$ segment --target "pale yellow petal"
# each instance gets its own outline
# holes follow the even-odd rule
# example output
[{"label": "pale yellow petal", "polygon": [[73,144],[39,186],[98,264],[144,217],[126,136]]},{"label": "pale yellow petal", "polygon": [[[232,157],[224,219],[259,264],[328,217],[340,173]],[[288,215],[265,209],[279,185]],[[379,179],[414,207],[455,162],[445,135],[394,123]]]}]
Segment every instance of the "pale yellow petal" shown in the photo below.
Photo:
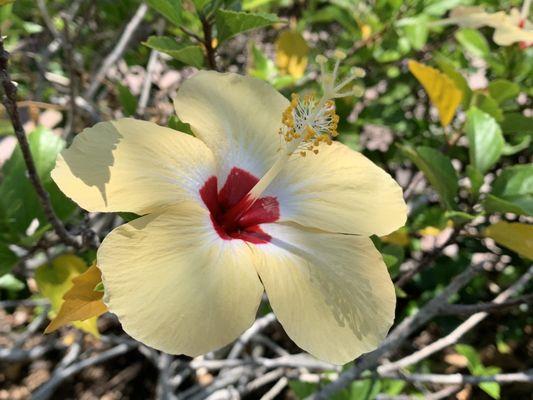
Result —
[{"label": "pale yellow petal", "polygon": [[533,31],[529,31],[521,28],[517,26],[507,23],[507,24],[498,26],[495,30],[493,35],[493,39],[495,43],[501,46],[508,46],[518,42],[533,43]]},{"label": "pale yellow petal", "polygon": [[71,146],[62,152],[52,173],[52,177],[63,192],[88,211],[112,212],[125,211],[144,214],[180,201],[199,198],[199,190],[210,176],[215,175],[215,166],[212,152],[198,139],[186,134],[148,122],[131,119],[122,119],[116,121],[99,123],[76,136]]},{"label": "pale yellow petal", "polygon": [[374,234],[382,236],[394,231],[405,224],[407,210],[402,194],[402,189],[387,173],[361,154],[335,141],[331,146],[321,143],[318,155],[310,154],[306,157],[294,155],[266,193],[278,198],[280,206],[280,221],[293,221],[302,225],[339,233],[353,233],[368,236]]},{"label": "pale yellow petal", "polygon": [[214,350],[229,343],[250,326],[255,317],[262,294],[263,289],[253,265],[251,251],[245,242],[239,240],[223,241],[213,229],[208,212],[201,206],[187,202],[167,211],[139,218],[112,231],[103,242],[97,254],[97,261],[102,273],[105,290],[105,301],[111,311],[117,315],[125,331],[134,338],[154,348],[168,353],[194,356]]},{"label": "pale yellow petal", "polygon": [[231,73],[223,74],[211,71],[200,71],[198,74],[184,82],[179,90],[174,103],[177,114],[182,121],[189,123],[196,136],[203,140],[214,153],[219,166],[218,173],[219,182],[224,182],[229,171],[234,167],[243,169],[258,177],[262,176],[273,163],[278,154],[280,143],[278,132],[281,122],[282,113],[289,103],[282,95],[264,81]]},{"label": "pale yellow petal", "polygon": [[259,261],[257,267],[273,310],[287,333],[296,344],[317,358],[337,364],[344,364],[364,353],[374,350],[385,337],[394,320],[395,294],[393,285],[381,256],[368,238],[318,232],[284,224],[267,224],[262,227],[272,238],[271,243],[254,247]]}]

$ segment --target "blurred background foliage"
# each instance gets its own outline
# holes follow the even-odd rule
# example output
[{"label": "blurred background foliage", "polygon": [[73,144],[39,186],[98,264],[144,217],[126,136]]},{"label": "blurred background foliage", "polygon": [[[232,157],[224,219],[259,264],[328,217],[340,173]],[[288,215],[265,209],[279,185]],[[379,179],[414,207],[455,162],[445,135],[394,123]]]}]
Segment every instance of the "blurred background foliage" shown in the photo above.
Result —
[{"label": "blurred background foliage", "polygon": [[[388,236],[374,239],[396,283],[398,299],[397,322],[413,314],[448,285],[452,278],[474,262],[498,256],[493,268],[477,276],[451,300],[462,305],[489,301],[527,272],[533,258],[533,214],[532,115],[533,48],[522,42],[503,47],[493,42],[493,28],[436,24],[458,6],[481,6],[490,13],[523,7],[521,1],[399,0],[360,1],[356,0],[146,0],[146,8],[139,0],[51,1],[0,1],[0,29],[11,57],[10,74],[18,86],[18,103],[37,170],[56,213],[73,235],[86,235],[89,230],[100,239],[115,226],[136,216],[88,214],[62,195],[49,176],[57,155],[76,133],[98,121],[130,115],[187,132],[191,130],[173,115],[172,99],[181,82],[200,67],[247,74],[266,81],[286,95],[318,89],[316,55],[332,56],[337,49],[348,55],[341,65],[340,75],[358,74],[354,96],[337,101],[340,141],[371,158],[402,185],[410,210],[407,226]],[[85,245],[74,249],[62,243],[54,233],[30,181],[8,117],[2,109],[0,127],[0,345],[4,349],[21,348],[25,350],[54,340],[60,344],[44,354],[0,367],[0,398],[23,398],[46,381],[73,340],[80,340],[89,353],[107,336],[122,334],[117,321],[107,314],[75,325],[89,334],[81,339],[71,327],[42,338],[43,321],[59,312],[63,295],[72,285],[71,279],[85,271],[95,258],[95,246]],[[527,285],[520,305],[495,314],[462,338],[461,342],[409,368],[408,372],[485,375],[531,369],[532,343],[531,284]],[[353,400],[428,393],[434,387],[375,377],[356,381],[333,398]],[[84,373],[76,385],[70,381],[59,386],[60,398],[88,398],[105,396],[97,387],[143,357],[137,354],[103,367],[104,378]],[[473,399],[527,399],[532,385],[516,384],[505,386],[489,382],[478,385],[461,385],[450,398]],[[431,321],[397,353],[405,355],[451,332],[465,317],[460,315],[441,315]],[[156,367],[144,360],[135,375],[110,398],[147,398],[155,396]],[[325,375],[319,383],[292,378],[278,398],[306,398],[330,379]],[[268,336],[291,353],[299,351],[274,327]],[[140,18],[117,57],[110,60],[137,14]],[[183,386],[195,385],[203,378],[198,374]],[[259,399],[269,386],[247,396]]]}]

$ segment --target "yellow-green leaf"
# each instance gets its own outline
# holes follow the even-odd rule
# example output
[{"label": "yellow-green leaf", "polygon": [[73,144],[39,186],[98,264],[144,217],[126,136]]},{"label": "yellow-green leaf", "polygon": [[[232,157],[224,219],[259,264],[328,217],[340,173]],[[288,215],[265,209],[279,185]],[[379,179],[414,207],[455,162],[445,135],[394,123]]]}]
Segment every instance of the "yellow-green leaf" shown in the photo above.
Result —
[{"label": "yellow-green leaf", "polygon": [[443,73],[436,69],[417,62],[413,60],[408,60],[408,66],[410,71],[422,85],[427,93],[433,105],[438,109],[441,125],[446,127],[451,122],[462,99],[462,91],[456,85],[453,80]]},{"label": "yellow-green leaf", "polygon": [[101,282],[101,271],[93,264],[89,269],[80,275],[72,279],[73,285],[63,296],[64,301],[57,315],[46,328],[45,333],[49,333],[54,331],[63,326],[76,321],[83,321],[93,317],[97,317],[108,310],[102,300],[103,292],[94,290],[97,285]]},{"label": "yellow-green leaf", "polygon": [[[36,271],[35,277],[39,290],[43,296],[49,299],[51,306],[49,317],[54,318],[59,312],[64,301],[63,296],[72,288],[73,284],[72,280],[87,271],[87,267],[82,259],[74,255],[61,255],[49,263],[40,266]],[[75,327],[92,334],[98,336],[98,332],[95,317],[83,321],[79,321],[72,323]]]},{"label": "yellow-green leaf", "polygon": [[492,225],[485,229],[484,235],[491,238],[497,243],[514,251],[524,257],[531,259],[533,259],[533,225],[521,223],[509,223],[502,221]]},{"label": "yellow-green leaf", "polygon": [[276,46],[276,64],[283,74],[288,74],[297,79],[303,76],[308,63],[308,59],[309,47],[300,33],[292,30],[285,30],[279,34],[275,44]]}]

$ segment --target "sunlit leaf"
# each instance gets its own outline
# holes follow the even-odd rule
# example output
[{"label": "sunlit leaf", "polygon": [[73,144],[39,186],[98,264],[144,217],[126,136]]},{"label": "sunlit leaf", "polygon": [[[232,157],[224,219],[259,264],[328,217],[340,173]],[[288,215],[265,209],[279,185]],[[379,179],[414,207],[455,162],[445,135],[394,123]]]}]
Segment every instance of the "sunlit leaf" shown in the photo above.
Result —
[{"label": "sunlit leaf", "polygon": [[175,25],[178,26],[183,22],[182,17],[183,9],[181,1],[169,0],[147,0],[146,3],[151,7],[158,12],[164,17]]},{"label": "sunlit leaf", "polygon": [[56,316],[46,328],[45,333],[49,333],[54,331],[63,326],[76,321],[84,321],[90,318],[99,316],[108,310],[102,300],[104,294],[103,291],[96,291],[95,287],[101,283],[101,271],[93,264],[87,271],[72,279],[73,286],[62,296],[64,300]]},{"label": "sunlit leaf", "polygon": [[504,142],[503,136],[500,128],[496,121],[489,115],[473,106],[467,113],[467,121],[465,127],[465,131],[469,141],[469,146],[470,162],[476,169],[482,173],[487,172],[499,159],[503,150]]},{"label": "sunlit leaf", "polygon": [[533,216],[533,164],[511,166],[505,169],[500,173],[493,183],[491,192],[482,204],[488,212],[508,212],[520,215],[528,215]]},{"label": "sunlit leaf", "polygon": [[167,36],[150,36],[147,42],[143,42],[146,46],[169,55],[175,59],[186,64],[199,68],[203,67],[204,59],[204,54],[202,49],[197,45],[185,44],[181,44],[172,38]]},{"label": "sunlit leaf", "polygon": [[488,56],[490,52],[490,48],[484,36],[475,29],[462,29],[457,32],[455,36],[458,41],[467,51],[476,56],[484,58]]},{"label": "sunlit leaf", "polygon": [[486,228],[484,232],[485,236],[492,238],[497,243],[514,251],[524,257],[531,259],[533,259],[533,225],[522,223],[510,223],[501,221]]},{"label": "sunlit leaf", "polygon": [[295,78],[299,78],[303,76],[308,63],[308,59],[309,47],[300,33],[292,30],[285,30],[279,34],[275,43],[276,47],[276,64],[282,73],[289,74]]},{"label": "sunlit leaf", "polygon": [[[35,277],[40,293],[47,298],[48,298],[51,304],[51,308],[49,316],[53,318],[57,315],[64,301],[63,296],[72,288],[73,284],[72,279],[80,275],[87,270],[87,266],[82,259],[74,255],[61,255],[53,260],[51,263],[43,264],[36,270]],[[87,320],[83,321],[74,322],[73,325],[78,328],[94,335],[99,336],[96,323],[96,316]]]},{"label": "sunlit leaf", "polygon": [[279,21],[279,18],[275,14],[261,13],[251,13],[227,10],[220,9],[216,11],[215,17],[218,34],[217,35],[220,42],[228,39],[240,33],[259,28],[271,25]]},{"label": "sunlit leaf", "polygon": [[408,66],[410,71],[422,85],[426,91],[432,103],[438,109],[441,124],[445,126],[449,125],[454,116],[457,109],[462,99],[462,92],[448,76],[436,69],[417,62],[413,60],[408,60]]},{"label": "sunlit leaf", "polygon": [[501,79],[497,79],[489,84],[488,89],[491,97],[499,104],[507,100],[515,98],[519,94],[520,90],[520,86],[513,82],[507,80]]},{"label": "sunlit leaf", "polygon": [[450,209],[454,209],[456,205],[455,199],[458,189],[458,179],[457,174],[449,158],[437,150],[429,147],[417,147],[416,149],[405,146],[400,146],[403,153],[412,160],[424,174],[428,180],[437,191],[443,204]]}]

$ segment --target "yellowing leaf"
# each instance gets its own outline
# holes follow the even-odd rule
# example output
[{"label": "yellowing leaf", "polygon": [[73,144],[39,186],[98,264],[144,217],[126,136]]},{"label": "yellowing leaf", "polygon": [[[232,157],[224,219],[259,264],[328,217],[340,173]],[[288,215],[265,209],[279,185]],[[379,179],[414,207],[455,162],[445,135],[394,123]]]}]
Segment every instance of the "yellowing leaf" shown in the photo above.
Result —
[{"label": "yellowing leaf", "polygon": [[438,109],[441,125],[446,127],[451,122],[462,99],[462,92],[448,76],[433,68],[417,62],[413,60],[408,60],[408,66],[410,71],[422,85],[427,93],[433,105]]},{"label": "yellowing leaf", "polygon": [[308,63],[308,59],[309,47],[301,34],[295,31],[285,30],[279,34],[275,44],[276,46],[276,64],[282,73],[290,75],[297,79],[303,76]]},{"label": "yellowing leaf", "polygon": [[102,302],[103,292],[93,290],[101,281],[101,271],[93,264],[89,269],[80,275],[72,279],[73,287],[62,296],[64,300],[57,315],[46,328],[45,333],[53,332],[59,328],[72,322],[86,320],[92,317],[97,317],[107,311],[107,306]]},{"label": "yellowing leaf", "polygon": [[16,1],[14,0],[0,0],[0,6],[1,6],[13,3]]},{"label": "yellowing leaf", "polygon": [[[73,255],[63,255],[54,259],[51,263],[42,265],[36,270],[35,278],[40,292],[44,296],[48,298],[51,304],[51,309],[49,315],[50,318],[55,317],[59,312],[64,301],[63,296],[72,288],[73,284],[72,280],[87,270],[87,267],[82,259]],[[84,331],[92,334],[98,336],[98,332],[95,317],[82,321],[73,322],[74,326]]]},{"label": "yellowing leaf", "polygon": [[381,240],[386,243],[398,245],[404,247],[409,246],[410,242],[409,234],[405,228],[401,228],[385,236],[381,237]]},{"label": "yellowing leaf", "polygon": [[516,252],[522,256],[533,260],[533,225],[521,223],[509,223],[501,221],[486,228],[484,232],[485,236],[489,237],[496,241],[498,244],[508,248]]}]

